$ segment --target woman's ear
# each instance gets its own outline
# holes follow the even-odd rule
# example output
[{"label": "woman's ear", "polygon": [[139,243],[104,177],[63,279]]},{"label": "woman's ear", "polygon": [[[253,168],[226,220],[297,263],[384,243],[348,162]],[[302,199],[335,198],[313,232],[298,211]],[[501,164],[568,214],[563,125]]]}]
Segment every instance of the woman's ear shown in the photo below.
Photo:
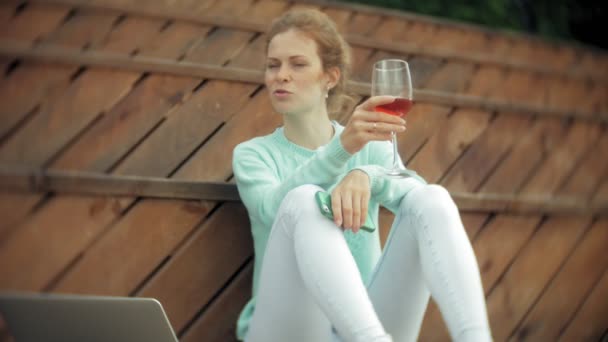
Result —
[{"label": "woman's ear", "polygon": [[339,68],[337,67],[331,67],[326,73],[326,74],[328,78],[328,88],[332,88],[336,86],[338,83],[340,79],[341,73]]}]

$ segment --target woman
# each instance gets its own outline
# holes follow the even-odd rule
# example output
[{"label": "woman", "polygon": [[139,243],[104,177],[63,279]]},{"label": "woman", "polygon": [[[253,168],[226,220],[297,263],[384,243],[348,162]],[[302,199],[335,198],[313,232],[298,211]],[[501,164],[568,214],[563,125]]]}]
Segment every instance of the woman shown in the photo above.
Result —
[{"label": "woman", "polygon": [[[274,21],[268,34],[267,59],[265,82],[274,109],[283,116],[284,125],[269,135],[252,139],[237,146],[234,151],[233,166],[239,192],[250,217],[255,248],[253,297],[241,313],[237,326],[237,336],[249,342],[266,341],[412,341],[417,338],[430,294],[436,299],[453,339],[457,341],[491,341],[491,336],[477,263],[455,205],[445,188],[428,184],[413,172],[406,179],[386,179],[380,176],[380,168],[392,165],[391,131],[405,132],[405,121],[398,117],[374,112],[375,106],[393,101],[392,97],[373,97],[356,107],[345,128],[328,117],[328,106],[339,107],[350,64],[349,48],[328,17],[315,10],[300,10],[286,13]],[[379,204],[397,214],[385,247],[381,252],[378,233],[358,232],[368,214],[377,222]],[[322,216],[313,196],[320,190],[331,191],[334,222]]]}]

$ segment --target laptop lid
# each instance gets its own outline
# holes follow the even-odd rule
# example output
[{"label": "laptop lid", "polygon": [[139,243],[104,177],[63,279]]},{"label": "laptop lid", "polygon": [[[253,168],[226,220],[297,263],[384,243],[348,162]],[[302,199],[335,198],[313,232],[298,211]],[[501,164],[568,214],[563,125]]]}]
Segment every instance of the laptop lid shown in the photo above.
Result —
[{"label": "laptop lid", "polygon": [[43,341],[56,342],[88,341],[93,342],[109,341],[118,342],[174,342],[178,341],[160,302],[152,298],[120,297],[80,295],[25,293],[0,293],[0,312],[16,342],[39,342]]}]

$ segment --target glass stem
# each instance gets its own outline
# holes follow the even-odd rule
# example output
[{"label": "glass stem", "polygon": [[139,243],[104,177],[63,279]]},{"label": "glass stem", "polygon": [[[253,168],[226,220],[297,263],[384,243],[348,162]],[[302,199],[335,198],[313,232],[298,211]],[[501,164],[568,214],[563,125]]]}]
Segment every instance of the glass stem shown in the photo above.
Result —
[{"label": "glass stem", "polygon": [[398,170],[400,169],[398,152],[397,145],[397,141],[396,134],[395,132],[391,132],[393,148],[393,170]]}]

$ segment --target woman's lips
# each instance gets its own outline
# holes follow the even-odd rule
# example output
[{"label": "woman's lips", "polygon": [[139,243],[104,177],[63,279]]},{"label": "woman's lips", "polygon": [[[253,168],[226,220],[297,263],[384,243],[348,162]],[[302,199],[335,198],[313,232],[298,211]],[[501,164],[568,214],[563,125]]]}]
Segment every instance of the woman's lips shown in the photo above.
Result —
[{"label": "woman's lips", "polygon": [[284,90],[275,90],[273,93],[275,97],[281,98],[285,98],[292,94],[291,92]]}]

